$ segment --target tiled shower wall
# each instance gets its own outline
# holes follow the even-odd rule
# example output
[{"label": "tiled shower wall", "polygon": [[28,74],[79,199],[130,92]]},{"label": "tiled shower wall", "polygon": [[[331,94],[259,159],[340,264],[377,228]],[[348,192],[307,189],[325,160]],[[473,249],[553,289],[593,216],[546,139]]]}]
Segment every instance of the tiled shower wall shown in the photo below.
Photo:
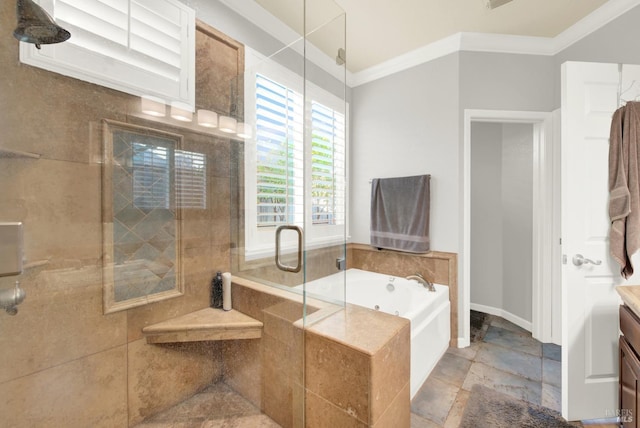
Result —
[{"label": "tiled shower wall", "polygon": [[[19,63],[18,44],[8,29],[15,27],[15,1],[0,2],[0,27],[6,30],[0,38],[0,148],[41,154],[40,159],[0,156],[0,221],[23,221],[26,265],[22,276],[0,278],[0,288],[10,288],[18,279],[28,295],[15,317],[0,312],[0,412],[3,426],[123,427],[134,423],[193,394],[222,375],[222,352],[217,344],[147,345],[140,331],[144,326],[208,306],[209,282],[215,270],[230,270],[229,164],[236,143],[132,117],[139,110],[139,98]],[[185,276],[185,296],[103,316],[102,299],[101,140],[103,119],[153,127],[184,135],[184,150],[207,154],[207,209],[184,209],[181,247]],[[199,31],[198,38],[198,105],[220,111],[229,111],[228,87],[230,75],[242,67],[241,47],[231,41],[222,42]]]}]

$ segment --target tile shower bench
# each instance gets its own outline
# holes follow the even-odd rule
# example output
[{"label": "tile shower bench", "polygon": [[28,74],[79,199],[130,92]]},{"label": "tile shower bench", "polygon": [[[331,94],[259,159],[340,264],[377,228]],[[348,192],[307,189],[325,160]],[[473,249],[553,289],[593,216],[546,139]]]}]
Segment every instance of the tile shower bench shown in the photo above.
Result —
[{"label": "tile shower bench", "polygon": [[263,323],[243,313],[236,310],[225,311],[221,309],[207,308],[158,323],[144,327],[142,331],[146,338],[148,344],[164,343],[190,342],[247,339],[256,339],[262,336]]}]

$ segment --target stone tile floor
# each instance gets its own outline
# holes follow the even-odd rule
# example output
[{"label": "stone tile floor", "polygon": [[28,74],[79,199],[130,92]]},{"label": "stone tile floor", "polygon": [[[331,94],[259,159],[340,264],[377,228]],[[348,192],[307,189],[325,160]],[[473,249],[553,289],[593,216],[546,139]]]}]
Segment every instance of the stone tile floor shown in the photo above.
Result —
[{"label": "stone tile floor", "polygon": [[[560,386],[560,347],[552,344],[543,344],[532,338],[530,333],[499,317],[487,316],[472,334],[475,339],[469,348],[450,348],[438,363],[411,403],[411,428],[458,427],[472,386],[479,383],[515,397],[559,411],[561,399]],[[270,428],[279,426],[252,404],[220,381],[187,400],[135,426],[141,428]],[[588,426],[608,428],[616,425],[603,424]]]},{"label": "stone tile floor", "polygon": [[275,428],[280,426],[267,416],[261,413],[258,408],[223,383],[219,382],[208,387],[204,390],[183,402],[138,424],[135,428]]},{"label": "stone tile floor", "polygon": [[450,348],[436,366],[411,403],[411,428],[458,427],[471,388],[474,384],[479,383],[519,399],[560,411],[561,400],[560,383],[560,347],[552,344],[543,344],[532,338],[529,332],[501,318],[488,315],[474,336],[476,340],[467,348],[460,349]]}]

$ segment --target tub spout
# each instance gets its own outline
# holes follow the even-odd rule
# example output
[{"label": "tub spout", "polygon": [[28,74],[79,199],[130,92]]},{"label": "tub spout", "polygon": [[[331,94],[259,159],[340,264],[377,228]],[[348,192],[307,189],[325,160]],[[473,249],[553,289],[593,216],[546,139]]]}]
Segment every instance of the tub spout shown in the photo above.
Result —
[{"label": "tub spout", "polygon": [[434,286],[432,282],[424,278],[420,273],[415,273],[417,274],[407,276],[406,279],[409,280],[415,280],[419,282],[420,283],[431,292],[435,292],[436,291]]}]

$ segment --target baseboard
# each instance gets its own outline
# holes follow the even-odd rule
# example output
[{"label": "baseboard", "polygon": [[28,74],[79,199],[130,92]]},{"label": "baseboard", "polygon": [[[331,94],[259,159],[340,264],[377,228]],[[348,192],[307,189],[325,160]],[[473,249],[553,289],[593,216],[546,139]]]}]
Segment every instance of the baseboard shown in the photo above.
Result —
[{"label": "baseboard", "polygon": [[532,323],[505,310],[500,308],[496,308],[489,306],[479,304],[471,303],[469,307],[473,310],[489,314],[499,316],[526,330],[530,332],[532,331]]},{"label": "baseboard", "polygon": [[470,340],[463,338],[458,338],[457,341],[457,348],[462,348],[469,347],[470,345]]}]

